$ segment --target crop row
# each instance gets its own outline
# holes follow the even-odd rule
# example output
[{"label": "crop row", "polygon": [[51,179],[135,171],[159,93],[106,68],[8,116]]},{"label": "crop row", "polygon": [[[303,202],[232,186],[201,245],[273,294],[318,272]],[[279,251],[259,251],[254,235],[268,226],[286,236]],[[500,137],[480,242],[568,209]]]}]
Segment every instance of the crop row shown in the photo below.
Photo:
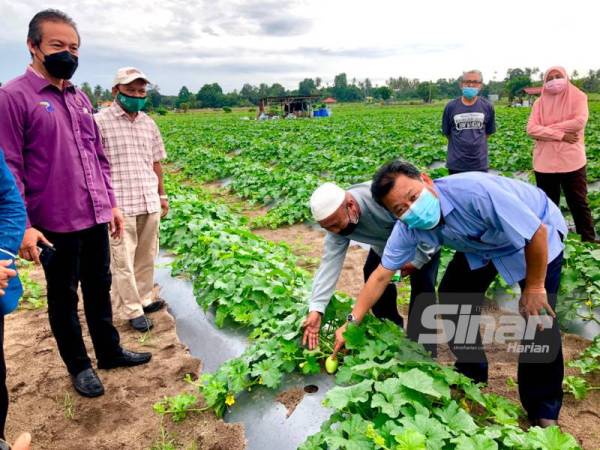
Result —
[{"label": "crop row", "polygon": [[[320,349],[310,352],[300,345],[300,324],[307,311],[306,299],[310,284],[310,275],[298,267],[288,246],[271,243],[251,233],[243,218],[233,215],[224,206],[216,204],[200,190],[182,187],[182,182],[172,182],[170,188],[173,197],[171,215],[161,226],[161,242],[176,254],[173,271],[190,277],[200,306],[215,309],[217,325],[242,327],[249,332],[250,345],[240,357],[227,361],[215,373],[204,374],[198,386],[207,406],[221,416],[243,391],[260,388],[278,388],[285,374],[295,371],[307,374],[320,372],[322,358],[330,352],[333,330],[342,322],[350,308],[350,299],[337,295],[325,316]],[[336,377],[337,386],[327,394],[325,402],[334,412],[319,433],[312,436],[302,445],[302,449],[500,449],[509,448],[565,450],[579,448],[574,438],[555,427],[544,429],[534,427],[525,432],[517,425],[522,412],[521,407],[502,397],[484,392],[468,378],[431,360],[422,347],[408,340],[396,325],[369,316],[360,327],[351,327],[346,334],[348,352]],[[156,405],[157,411],[180,420],[195,406],[196,398],[187,396],[166,399]]]},{"label": "crop row", "polygon": [[[282,224],[298,222],[309,218],[307,201],[313,189],[322,181],[333,180],[344,186],[367,180],[383,162],[400,157],[411,161],[435,177],[447,174],[446,168],[431,169],[431,165],[445,160],[446,142],[440,131],[441,107],[366,108],[357,107],[350,109],[342,109],[331,118],[324,120],[287,120],[259,122],[241,119],[235,115],[184,115],[159,118],[159,124],[166,141],[171,160],[191,178],[206,181],[230,178],[228,187],[242,197],[269,207],[269,213],[256,224],[278,226]],[[529,109],[499,107],[497,111],[498,132],[490,139],[490,167],[506,175],[530,176],[532,141],[524,133]],[[586,140],[588,151],[588,175],[591,182],[600,179],[600,105],[591,104],[590,120],[586,132]],[[600,216],[598,200],[593,204],[596,217]]]}]

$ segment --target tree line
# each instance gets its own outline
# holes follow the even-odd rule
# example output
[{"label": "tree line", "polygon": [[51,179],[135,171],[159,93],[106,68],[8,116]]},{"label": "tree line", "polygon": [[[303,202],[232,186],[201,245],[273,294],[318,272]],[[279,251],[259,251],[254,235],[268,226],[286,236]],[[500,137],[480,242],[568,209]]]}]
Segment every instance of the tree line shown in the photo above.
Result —
[{"label": "tree line", "polygon": [[[148,92],[147,109],[181,109],[237,107],[254,107],[262,97],[290,95],[332,97],[341,102],[361,102],[366,100],[385,101],[419,101],[426,102],[457,97],[461,94],[459,78],[439,79],[435,81],[422,81],[418,79],[405,77],[389,78],[383,86],[374,85],[369,78],[362,80],[353,79],[349,80],[346,73],[341,73],[335,76],[332,84],[324,84],[321,78],[306,78],[299,82],[297,89],[289,90],[279,83],[270,84],[262,83],[257,86],[246,83],[240,89],[225,93],[218,83],[204,84],[196,94],[184,85],[180,89],[177,96],[163,95],[158,85],[151,85]],[[511,102],[524,96],[523,88],[531,86],[542,86],[542,72],[537,68],[510,68],[502,80],[486,80],[481,94],[485,96],[494,94]],[[572,75],[572,82],[587,93],[600,93],[600,70],[591,70],[582,76],[575,71]],[[95,107],[112,100],[111,92],[98,85],[93,88],[86,82],[80,86]]]}]

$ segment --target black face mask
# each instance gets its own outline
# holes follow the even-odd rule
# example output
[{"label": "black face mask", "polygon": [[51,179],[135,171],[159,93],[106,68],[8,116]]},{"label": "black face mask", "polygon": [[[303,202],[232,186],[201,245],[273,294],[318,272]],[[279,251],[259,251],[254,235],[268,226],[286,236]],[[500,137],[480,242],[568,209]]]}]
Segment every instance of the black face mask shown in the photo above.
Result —
[{"label": "black face mask", "polygon": [[78,57],[73,55],[69,51],[65,51],[49,54],[48,55],[44,54],[44,59],[43,64],[50,75],[56,78],[68,80],[73,76],[78,66]]},{"label": "black face mask", "polygon": [[346,227],[338,232],[339,235],[346,236],[352,233],[356,228],[358,224],[352,223],[350,222]]},{"label": "black face mask", "polygon": [[358,224],[358,220],[357,219],[357,223],[353,223],[350,217],[349,211],[347,208],[348,220],[348,225],[343,229],[338,232],[339,235],[346,236],[352,233],[356,228]]}]

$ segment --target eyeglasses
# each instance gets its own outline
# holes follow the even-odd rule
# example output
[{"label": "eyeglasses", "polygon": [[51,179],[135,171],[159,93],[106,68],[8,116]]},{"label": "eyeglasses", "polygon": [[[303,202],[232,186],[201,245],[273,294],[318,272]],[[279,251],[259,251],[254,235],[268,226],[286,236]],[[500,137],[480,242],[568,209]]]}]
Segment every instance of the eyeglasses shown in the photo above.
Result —
[{"label": "eyeglasses", "polygon": [[461,82],[465,85],[478,85],[482,84],[482,81],[476,80],[464,80]]}]

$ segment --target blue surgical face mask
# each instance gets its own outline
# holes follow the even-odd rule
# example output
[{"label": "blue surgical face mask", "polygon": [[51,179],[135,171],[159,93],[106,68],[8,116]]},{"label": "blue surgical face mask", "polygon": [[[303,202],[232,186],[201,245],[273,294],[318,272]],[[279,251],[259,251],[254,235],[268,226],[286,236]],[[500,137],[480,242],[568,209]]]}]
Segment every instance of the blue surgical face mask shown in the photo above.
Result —
[{"label": "blue surgical face mask", "polygon": [[466,98],[470,100],[477,96],[479,92],[479,89],[474,87],[463,87],[462,90],[462,95]]},{"label": "blue surgical face mask", "polygon": [[429,230],[435,227],[439,223],[441,216],[441,209],[439,199],[426,187],[424,187],[416,200],[412,204],[408,210],[399,217],[400,220],[407,225],[409,229]]}]

